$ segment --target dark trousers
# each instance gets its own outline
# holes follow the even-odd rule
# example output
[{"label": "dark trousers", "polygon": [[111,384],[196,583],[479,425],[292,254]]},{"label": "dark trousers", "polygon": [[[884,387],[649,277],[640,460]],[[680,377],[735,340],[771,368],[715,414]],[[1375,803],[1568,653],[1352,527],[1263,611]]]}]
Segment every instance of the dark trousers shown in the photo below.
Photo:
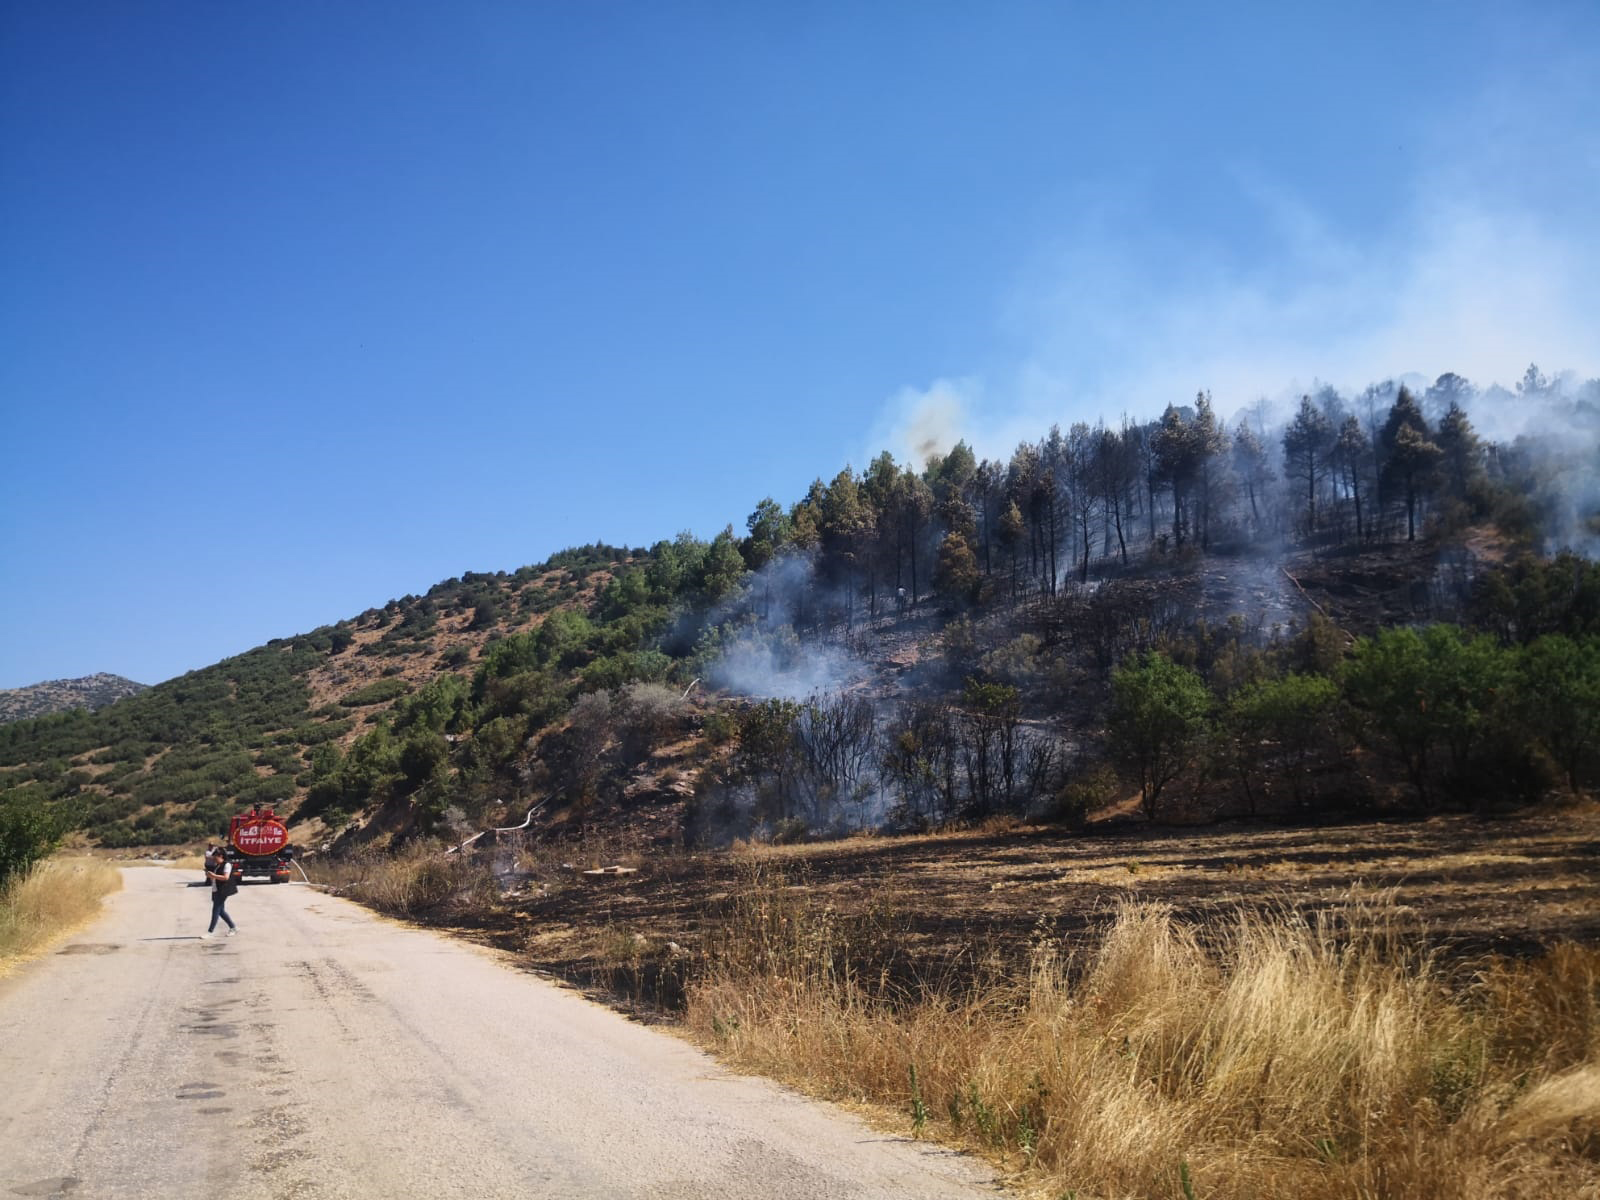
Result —
[{"label": "dark trousers", "polygon": [[228,898],[213,888],[211,918],[208,932],[214,931],[219,917],[231,930],[236,926],[224,907]]}]

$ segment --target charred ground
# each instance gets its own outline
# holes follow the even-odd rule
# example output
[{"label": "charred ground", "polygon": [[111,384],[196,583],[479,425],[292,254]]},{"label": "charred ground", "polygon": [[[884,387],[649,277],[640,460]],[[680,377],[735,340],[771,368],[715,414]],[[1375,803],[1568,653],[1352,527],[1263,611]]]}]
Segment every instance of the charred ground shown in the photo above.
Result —
[{"label": "charred ground", "polygon": [[[1564,941],[1600,944],[1600,811],[1585,807],[1487,822],[1468,816],[1345,822],[1298,828],[1230,824],[1197,829],[1148,830],[1129,822],[1110,822],[1084,835],[1002,821],[987,829],[897,838],[865,837],[809,845],[736,847],[732,852],[670,851],[628,835],[595,835],[556,846],[505,840],[453,865],[455,884],[393,909],[513,953],[528,965],[609,996],[671,1009],[700,961],[716,954],[733,904],[753,890],[802,896],[811,913],[836,912],[856,958],[850,967],[871,976],[888,971],[908,986],[1017,970],[1042,938],[1091,947],[1125,901],[1164,904],[1181,920],[1224,936],[1240,912],[1370,922],[1350,934],[1380,931],[1412,947],[1430,945],[1447,960],[1476,961],[1484,955],[1535,956]],[[360,892],[364,868],[347,864],[330,878]],[[490,891],[463,885],[480,872],[495,878]],[[585,874],[608,864],[631,869],[624,874]]]}]

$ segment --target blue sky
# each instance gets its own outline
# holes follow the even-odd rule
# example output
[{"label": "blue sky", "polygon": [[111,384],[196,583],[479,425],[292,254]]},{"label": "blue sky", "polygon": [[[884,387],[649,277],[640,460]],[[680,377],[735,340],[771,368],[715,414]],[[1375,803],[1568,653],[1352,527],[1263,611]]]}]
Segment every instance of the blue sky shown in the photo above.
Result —
[{"label": "blue sky", "polygon": [[1600,375],[1600,240],[1593,208],[1600,177],[1600,8],[1591,3],[1365,5],[230,3],[37,3],[0,8],[0,688],[105,670],[152,683],[469,571],[511,569],[590,539],[641,545],[688,528],[708,537],[768,494],[791,502],[811,479],[933,428],[997,454],[1055,421],[1156,412],[1209,386],[1226,412],[1317,378],[1353,387],[1406,370],[1512,381],[1527,363]]}]

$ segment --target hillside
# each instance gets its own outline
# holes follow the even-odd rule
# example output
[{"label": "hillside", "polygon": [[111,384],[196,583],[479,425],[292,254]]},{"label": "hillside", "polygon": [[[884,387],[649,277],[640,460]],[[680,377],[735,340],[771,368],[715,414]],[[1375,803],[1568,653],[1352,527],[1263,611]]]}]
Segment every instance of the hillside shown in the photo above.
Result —
[{"label": "hillside", "polygon": [[85,677],[47,681],[15,689],[0,689],[0,725],[8,722],[81,708],[92,712],[120,700],[147,690],[148,686],[113,674],[98,673]]},{"label": "hillside", "polygon": [[1307,398],[1287,428],[1222,427],[1205,395],[1144,425],[1057,428],[1003,462],[981,461],[962,443],[917,469],[881,454],[863,473],[845,469],[788,507],[761,499],[738,537],[731,527],[707,542],[685,534],[647,548],[582,547],[512,572],[472,573],[167,682],[96,714],[78,710],[0,726],[0,805],[66,814],[103,847],[184,844],[216,833],[236,806],[270,803],[291,814],[302,842],[355,844],[518,821],[537,804],[545,831],[626,826],[659,841],[801,836],[860,827],[907,830],[1012,813],[1079,823],[1094,814],[1138,813],[1163,821],[1520,803],[1590,786],[1599,736],[1587,698],[1600,672],[1600,573],[1590,559],[1549,548],[1592,544],[1593,470],[1580,445],[1600,427],[1600,383],[1548,399],[1570,423],[1563,443],[1479,438],[1447,377],[1448,400],[1400,391],[1362,418],[1335,392]]},{"label": "hillside", "polygon": [[342,622],[266,645],[146,690],[114,708],[94,715],[78,709],[0,728],[1,793],[14,801],[44,797],[71,804],[82,827],[105,846],[181,844],[216,834],[236,805],[269,804],[292,810],[313,779],[306,766],[336,754],[403,697],[425,684],[470,677],[473,663],[487,646],[519,629],[536,630],[551,612],[583,607],[606,576],[599,568],[626,556],[608,548],[562,554],[543,567],[446,581],[419,596],[406,596]]}]

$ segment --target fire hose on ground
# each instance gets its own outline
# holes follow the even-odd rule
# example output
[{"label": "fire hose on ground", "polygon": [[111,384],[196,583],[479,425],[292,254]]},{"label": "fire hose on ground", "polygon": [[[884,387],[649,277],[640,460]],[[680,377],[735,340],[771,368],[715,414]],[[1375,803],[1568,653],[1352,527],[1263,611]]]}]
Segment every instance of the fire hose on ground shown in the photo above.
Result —
[{"label": "fire hose on ground", "polygon": [[529,809],[524,821],[519,825],[508,827],[496,827],[482,831],[445,850],[445,854],[454,854],[476,841],[488,833],[517,832],[527,829],[530,825],[533,817],[561,793],[557,792]]}]

